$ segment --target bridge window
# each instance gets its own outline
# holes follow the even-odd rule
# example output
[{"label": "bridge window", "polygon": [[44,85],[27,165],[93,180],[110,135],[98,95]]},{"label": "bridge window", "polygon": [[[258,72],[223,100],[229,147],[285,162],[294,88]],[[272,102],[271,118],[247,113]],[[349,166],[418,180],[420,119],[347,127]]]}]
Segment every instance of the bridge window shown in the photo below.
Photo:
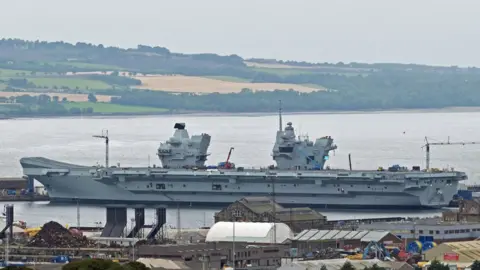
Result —
[{"label": "bridge window", "polygon": [[284,153],[292,153],[293,151],[293,147],[279,147],[279,152]]},{"label": "bridge window", "polygon": [[165,189],[165,184],[161,183],[163,184],[156,184],[156,189]]}]

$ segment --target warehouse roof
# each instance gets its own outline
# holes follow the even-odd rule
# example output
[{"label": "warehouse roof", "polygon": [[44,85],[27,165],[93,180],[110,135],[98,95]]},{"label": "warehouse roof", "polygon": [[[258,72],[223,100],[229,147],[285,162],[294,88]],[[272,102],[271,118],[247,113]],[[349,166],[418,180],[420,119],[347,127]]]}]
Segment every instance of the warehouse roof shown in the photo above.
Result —
[{"label": "warehouse roof", "polygon": [[312,269],[320,269],[323,265],[329,270],[340,270],[345,263],[345,262],[349,261],[355,269],[364,269],[367,267],[371,267],[375,264],[380,267],[390,269],[392,266],[383,261],[377,259],[367,260],[359,260],[337,259],[331,259],[329,260],[318,260],[298,261],[288,262],[280,267],[279,270],[294,270],[299,269],[297,270]]},{"label": "warehouse roof", "polygon": [[[272,212],[272,211],[274,204],[272,200],[266,197],[247,197],[240,199],[238,202],[242,204],[249,209],[254,212],[258,214],[261,214],[267,212]],[[277,203],[275,203],[275,208],[277,209],[281,209],[282,207]]]},{"label": "warehouse roof", "polygon": [[448,253],[452,253],[458,256],[458,262],[471,262],[476,260],[480,260],[480,241],[465,241],[463,242],[446,242],[439,245],[425,252],[425,256],[428,260],[435,259],[443,260],[444,256]]},{"label": "warehouse roof", "polygon": [[245,197],[237,201],[252,211],[258,214],[262,214],[266,212],[272,213],[275,205],[276,219],[283,222],[290,221],[296,221],[311,220],[326,219],[323,215],[316,211],[312,209],[307,207],[295,208],[285,208],[278,204],[273,202],[274,201],[267,197]]},{"label": "warehouse roof", "polygon": [[327,230],[321,230],[311,229],[309,230],[305,230],[296,235],[294,238],[290,238],[294,241],[312,241],[327,240],[348,239],[361,240],[362,242],[379,241],[391,232],[385,231],[361,231]]},{"label": "warehouse roof", "polygon": [[361,238],[361,241],[364,242],[369,242],[373,241],[378,242],[382,240],[383,238],[389,234],[391,233],[387,231],[369,231],[369,233],[368,233]]}]

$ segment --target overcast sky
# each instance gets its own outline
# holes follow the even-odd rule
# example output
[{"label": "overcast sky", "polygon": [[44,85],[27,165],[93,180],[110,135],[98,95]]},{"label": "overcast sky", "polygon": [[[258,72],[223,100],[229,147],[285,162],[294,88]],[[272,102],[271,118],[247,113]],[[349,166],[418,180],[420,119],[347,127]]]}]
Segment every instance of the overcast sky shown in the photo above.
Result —
[{"label": "overcast sky", "polygon": [[237,54],[244,57],[276,58],[286,60],[301,60],[317,62],[391,62],[470,66],[480,66],[480,0],[305,0],[235,0],[47,0],[0,0],[0,36],[36,40],[62,40],[72,42],[82,41],[124,47],[134,47],[138,44],[164,46],[175,52],[193,53],[206,52],[222,54]]}]

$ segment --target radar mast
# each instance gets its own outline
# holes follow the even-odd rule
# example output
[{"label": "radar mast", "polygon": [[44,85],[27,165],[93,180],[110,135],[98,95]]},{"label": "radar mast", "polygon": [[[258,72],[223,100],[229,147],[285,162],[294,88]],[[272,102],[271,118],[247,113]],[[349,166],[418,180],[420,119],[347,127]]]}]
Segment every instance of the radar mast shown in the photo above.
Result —
[{"label": "radar mast", "polygon": [[282,131],[283,130],[282,123],[282,100],[279,100],[279,131]]}]

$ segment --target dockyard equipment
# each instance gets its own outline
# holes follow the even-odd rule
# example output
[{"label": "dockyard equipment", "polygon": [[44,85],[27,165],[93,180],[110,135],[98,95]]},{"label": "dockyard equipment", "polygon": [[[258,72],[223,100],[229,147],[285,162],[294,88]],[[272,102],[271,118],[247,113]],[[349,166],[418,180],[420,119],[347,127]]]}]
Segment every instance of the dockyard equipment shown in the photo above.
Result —
[{"label": "dockyard equipment", "polygon": [[364,250],[363,257],[363,259],[368,259],[372,254],[375,258],[379,259],[383,259],[390,258],[391,256],[387,249],[380,243],[373,241],[371,241]]},{"label": "dockyard equipment", "polygon": [[95,135],[92,137],[105,139],[106,150],[105,151],[105,168],[108,168],[109,166],[109,141],[108,130],[102,130],[102,134],[100,135]]},{"label": "dockyard equipment", "polygon": [[450,137],[447,138],[449,139],[445,142],[437,142],[431,143],[429,142],[427,137],[425,137],[425,145],[421,147],[426,149],[426,170],[428,171],[430,168],[430,146],[433,145],[437,146],[448,145],[471,145],[480,144],[480,142],[450,142]]}]

